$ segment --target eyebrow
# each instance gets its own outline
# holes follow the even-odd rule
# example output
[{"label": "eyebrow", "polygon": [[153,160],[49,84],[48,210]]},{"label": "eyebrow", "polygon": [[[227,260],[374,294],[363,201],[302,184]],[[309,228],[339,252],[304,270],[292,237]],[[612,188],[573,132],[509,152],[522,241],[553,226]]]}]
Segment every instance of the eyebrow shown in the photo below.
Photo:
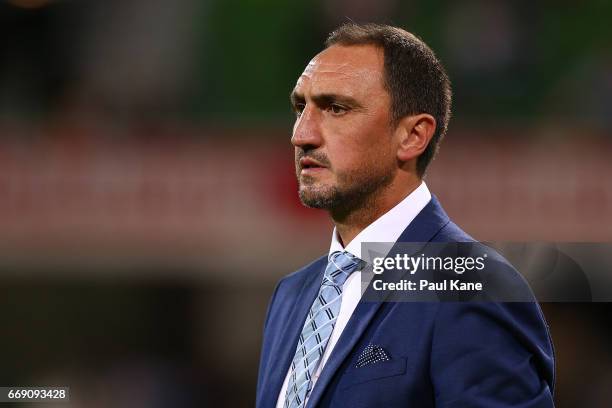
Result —
[{"label": "eyebrow", "polygon": [[[349,96],[339,94],[329,93],[323,93],[314,95],[310,98],[319,106],[327,106],[333,103],[338,103],[342,104],[347,105],[352,108],[357,109],[363,108],[362,104],[355,99]],[[301,93],[294,91],[291,92],[290,97],[291,102],[294,107],[299,103],[305,101],[305,97]]]}]

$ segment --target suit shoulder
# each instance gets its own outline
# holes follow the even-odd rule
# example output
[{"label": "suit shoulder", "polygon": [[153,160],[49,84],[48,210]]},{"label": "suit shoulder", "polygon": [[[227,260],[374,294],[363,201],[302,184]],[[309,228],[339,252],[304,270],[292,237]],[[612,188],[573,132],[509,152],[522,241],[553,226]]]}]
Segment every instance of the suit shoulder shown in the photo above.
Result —
[{"label": "suit shoulder", "polygon": [[486,267],[480,273],[481,278],[488,282],[489,289],[488,294],[494,294],[493,297],[500,301],[526,301],[530,302],[534,300],[534,295],[526,280],[518,270],[501,254],[494,248],[487,245],[476,240],[453,222],[449,220],[438,232],[432,239],[432,242],[439,243],[459,243],[460,245],[456,247],[451,246],[451,252],[454,252],[454,256],[468,256],[474,258],[485,255],[486,259]]},{"label": "suit shoulder", "polygon": [[476,240],[457,225],[452,221],[448,221],[436,234],[432,239],[433,242],[475,242]]}]

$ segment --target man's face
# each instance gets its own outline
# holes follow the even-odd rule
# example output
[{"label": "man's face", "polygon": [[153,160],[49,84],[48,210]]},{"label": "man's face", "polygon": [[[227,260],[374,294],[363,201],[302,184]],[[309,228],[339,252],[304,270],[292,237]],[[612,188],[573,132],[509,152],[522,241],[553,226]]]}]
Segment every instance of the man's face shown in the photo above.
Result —
[{"label": "man's face", "polygon": [[295,162],[301,202],[307,206],[332,210],[347,210],[361,206],[375,193],[391,183],[397,170],[396,148],[393,144],[390,108],[390,97],[384,86],[384,57],[382,49],[371,45],[345,46],[334,45],[326,49],[312,59],[298,80],[291,96],[291,101],[297,117],[293,128],[292,143],[295,147]]}]

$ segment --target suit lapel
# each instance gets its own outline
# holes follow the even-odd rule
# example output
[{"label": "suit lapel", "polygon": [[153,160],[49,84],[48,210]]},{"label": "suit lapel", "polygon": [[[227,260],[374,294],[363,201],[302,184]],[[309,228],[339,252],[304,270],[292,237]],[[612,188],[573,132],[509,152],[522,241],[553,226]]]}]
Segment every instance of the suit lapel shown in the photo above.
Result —
[{"label": "suit lapel", "polygon": [[327,255],[318,262],[315,262],[306,274],[302,287],[294,304],[295,305],[287,320],[286,325],[281,334],[277,338],[271,349],[279,351],[272,356],[268,365],[270,376],[267,387],[262,390],[262,407],[272,407],[276,406],[277,399],[288,370],[295,353],[299,335],[301,333],[306,316],[318,292],[327,263]]},{"label": "suit lapel", "polygon": [[[366,302],[361,300],[358,304],[341,335],[322,371],[308,400],[307,407],[315,407],[321,398],[326,388],[337,370],[354,347],[368,326],[383,302]],[[431,200],[403,232],[397,242],[429,242],[441,228],[449,222],[449,219],[436,198],[433,194]],[[395,250],[393,248],[390,254]]]}]

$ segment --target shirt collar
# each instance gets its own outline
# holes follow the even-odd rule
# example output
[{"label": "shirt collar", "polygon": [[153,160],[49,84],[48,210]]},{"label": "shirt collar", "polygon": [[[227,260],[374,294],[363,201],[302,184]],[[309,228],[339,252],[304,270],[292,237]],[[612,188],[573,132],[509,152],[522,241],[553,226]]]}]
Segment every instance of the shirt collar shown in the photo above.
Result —
[{"label": "shirt collar", "polygon": [[364,229],[344,248],[340,241],[335,227],[333,231],[329,254],[338,251],[346,251],[361,259],[361,251],[362,243],[375,242],[396,242],[402,233],[431,199],[431,194],[424,181],[420,185],[405,198],[387,212],[373,222]]}]

